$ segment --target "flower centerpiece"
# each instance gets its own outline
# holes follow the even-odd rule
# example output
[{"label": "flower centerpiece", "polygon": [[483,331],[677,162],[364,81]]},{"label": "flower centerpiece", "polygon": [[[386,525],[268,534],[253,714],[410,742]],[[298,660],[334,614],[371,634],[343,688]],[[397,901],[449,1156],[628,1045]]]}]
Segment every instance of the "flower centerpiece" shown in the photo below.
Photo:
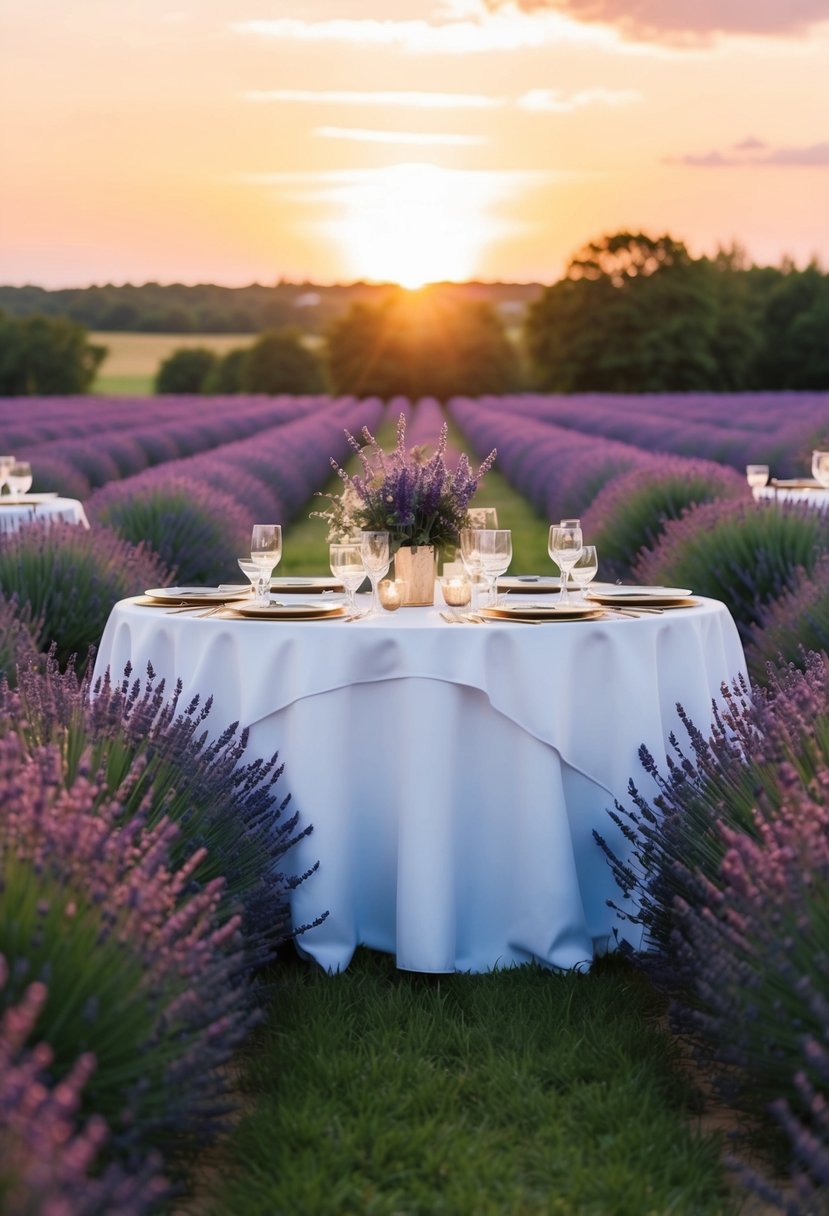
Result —
[{"label": "flower centerpiece", "polygon": [[[465,526],[469,505],[485,473],[491,468],[497,452],[494,448],[474,473],[467,456],[462,453],[454,470],[446,466],[447,424],[443,424],[435,452],[430,457],[424,447],[406,448],[406,417],[399,415],[395,449],[387,455],[367,427],[362,428],[363,445],[346,429],[346,439],[361,461],[361,473],[350,475],[332,458],[331,463],[344,484],[342,495],[327,495],[332,505],[327,511],[313,512],[329,521],[329,538],[335,533],[342,538],[361,530],[389,532],[391,554],[396,554],[396,569],[409,585],[407,604],[433,602],[436,554],[439,546],[457,544],[460,530]],[[429,571],[419,576],[411,567],[421,550],[420,563]],[[423,591],[412,591],[423,583]]]}]

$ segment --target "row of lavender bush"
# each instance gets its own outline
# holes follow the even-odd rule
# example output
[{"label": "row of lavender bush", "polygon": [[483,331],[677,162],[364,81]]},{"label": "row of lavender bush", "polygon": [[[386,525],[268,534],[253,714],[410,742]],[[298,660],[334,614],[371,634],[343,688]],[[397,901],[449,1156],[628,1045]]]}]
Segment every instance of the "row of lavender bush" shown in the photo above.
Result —
[{"label": "row of lavender bush", "polygon": [[569,429],[598,438],[619,440],[647,450],[714,460],[731,466],[742,473],[747,463],[766,463],[777,477],[810,476],[811,450],[823,444],[829,434],[829,393],[743,394],[692,394],[613,395],[587,394],[577,396],[531,395],[480,399],[480,405],[494,404],[497,409]]}]

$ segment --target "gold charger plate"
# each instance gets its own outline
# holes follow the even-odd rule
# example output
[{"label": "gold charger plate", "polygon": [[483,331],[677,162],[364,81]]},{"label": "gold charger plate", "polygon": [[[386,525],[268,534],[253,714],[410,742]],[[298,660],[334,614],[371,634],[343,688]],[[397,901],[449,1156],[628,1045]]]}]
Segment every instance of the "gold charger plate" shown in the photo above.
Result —
[{"label": "gold charger plate", "polygon": [[572,621],[600,619],[603,614],[600,607],[574,605],[572,606],[556,604],[517,604],[489,607],[479,609],[479,615],[494,619],[522,621]]},{"label": "gold charger plate", "polygon": [[345,605],[341,603],[331,604],[279,604],[275,603],[261,605],[253,603],[237,604],[233,603],[227,606],[235,615],[249,619],[280,620],[305,620],[336,619],[345,615]]}]

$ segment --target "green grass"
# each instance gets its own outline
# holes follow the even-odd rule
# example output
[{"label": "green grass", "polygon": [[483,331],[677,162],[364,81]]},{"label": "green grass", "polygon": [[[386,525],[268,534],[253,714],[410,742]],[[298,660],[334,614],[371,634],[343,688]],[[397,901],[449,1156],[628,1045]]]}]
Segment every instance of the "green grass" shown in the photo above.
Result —
[{"label": "green grass", "polygon": [[90,391],[97,395],[152,395],[154,379],[161,362],[177,349],[204,346],[222,356],[230,350],[251,345],[256,335],[244,334],[166,334],[123,332],[94,332],[89,335],[91,342],[106,347],[108,351]]},{"label": "green grass", "polygon": [[271,1016],[245,1060],[242,1083],[246,1112],[226,1148],[210,1216],[341,1216],[369,1213],[373,1216],[531,1216],[554,1213],[605,1216],[722,1216],[736,1210],[728,1196],[717,1139],[699,1134],[684,1102],[690,1095],[673,1068],[669,1043],[659,1024],[660,1009],[649,987],[617,958],[604,960],[588,975],[559,975],[531,966],[483,975],[420,976],[396,971],[392,959],[360,950],[347,971],[334,977],[290,958],[276,969]]}]

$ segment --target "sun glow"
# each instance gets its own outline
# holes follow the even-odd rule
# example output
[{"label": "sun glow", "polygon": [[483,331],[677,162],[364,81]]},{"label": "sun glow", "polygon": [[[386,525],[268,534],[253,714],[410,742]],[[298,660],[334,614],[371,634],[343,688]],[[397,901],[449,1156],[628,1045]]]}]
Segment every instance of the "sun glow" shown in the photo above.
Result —
[{"label": "sun glow", "polygon": [[340,193],[345,215],[329,225],[336,239],[341,244],[353,274],[358,278],[394,282],[413,289],[430,282],[473,278],[481,250],[495,234],[495,225],[484,211],[493,194],[477,174],[443,168],[429,163],[406,163],[368,172]]}]

